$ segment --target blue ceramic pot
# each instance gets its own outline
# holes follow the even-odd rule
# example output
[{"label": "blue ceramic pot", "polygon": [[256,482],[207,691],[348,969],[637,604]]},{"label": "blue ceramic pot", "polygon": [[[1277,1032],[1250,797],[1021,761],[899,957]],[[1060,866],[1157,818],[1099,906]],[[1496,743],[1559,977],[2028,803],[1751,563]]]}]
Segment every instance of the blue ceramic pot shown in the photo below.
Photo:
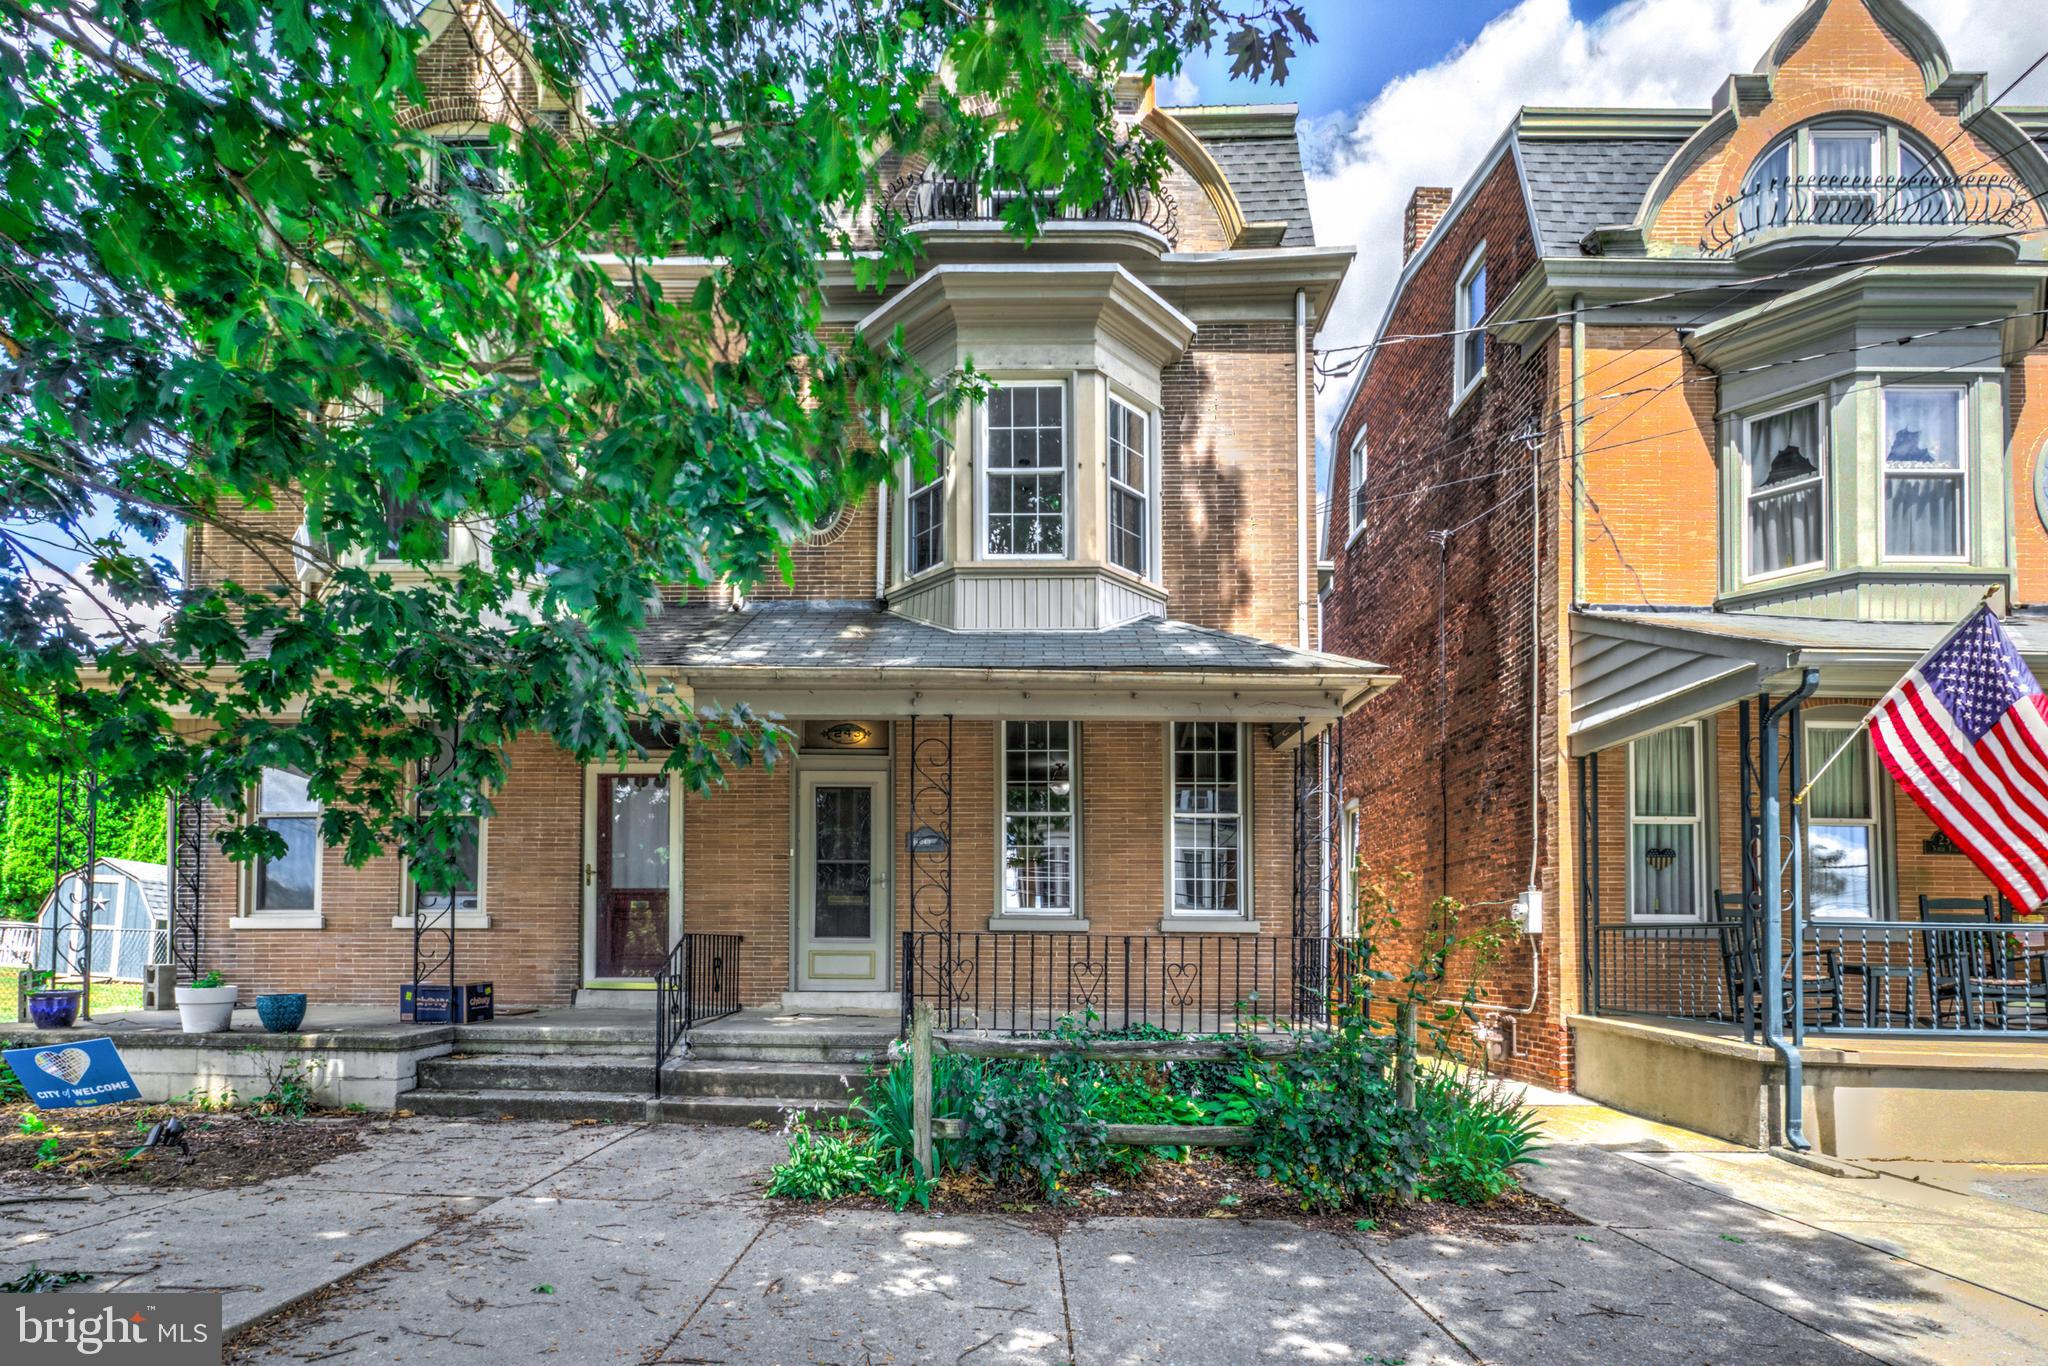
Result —
[{"label": "blue ceramic pot", "polygon": [[277,1033],[296,1031],[302,1022],[307,1008],[307,995],[302,993],[258,995],[255,999],[255,1006],[261,1022],[267,1031]]},{"label": "blue ceramic pot", "polygon": [[76,1019],[82,993],[77,990],[45,990],[31,992],[28,999],[31,1020],[38,1029],[58,1029],[71,1027]]}]

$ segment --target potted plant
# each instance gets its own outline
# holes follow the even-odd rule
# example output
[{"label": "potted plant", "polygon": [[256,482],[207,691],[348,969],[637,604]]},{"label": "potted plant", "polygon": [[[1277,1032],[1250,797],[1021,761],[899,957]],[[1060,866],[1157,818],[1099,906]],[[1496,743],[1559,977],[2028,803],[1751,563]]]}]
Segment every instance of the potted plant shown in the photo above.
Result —
[{"label": "potted plant", "polygon": [[236,985],[225,983],[219,971],[208,971],[189,984],[176,987],[174,993],[183,1032],[190,1033],[224,1032],[228,1031],[237,993]]},{"label": "potted plant", "polygon": [[286,1033],[296,1031],[304,1020],[308,999],[305,993],[276,993],[259,995],[255,999],[255,1006],[260,1020],[266,1030],[275,1033]]},{"label": "potted plant", "polygon": [[31,974],[31,987],[27,999],[30,1018],[37,1029],[58,1029],[71,1027],[76,1019],[82,994],[78,988],[56,988],[54,973],[48,970],[37,970]]}]

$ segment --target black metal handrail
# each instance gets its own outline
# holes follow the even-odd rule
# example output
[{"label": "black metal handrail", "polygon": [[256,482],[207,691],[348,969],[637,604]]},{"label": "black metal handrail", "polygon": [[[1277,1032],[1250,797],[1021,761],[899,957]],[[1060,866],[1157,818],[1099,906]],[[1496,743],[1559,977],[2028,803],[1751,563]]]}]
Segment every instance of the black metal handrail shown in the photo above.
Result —
[{"label": "black metal handrail", "polygon": [[1854,228],[1866,226],[1989,227],[2025,227],[2028,197],[2018,181],[2006,176],[1917,174],[1910,176],[1803,176],[1760,180],[1715,205],[1707,216],[1699,249],[1705,254],[1722,255],[1758,234],[1789,227]]},{"label": "black metal handrail", "polygon": [[655,973],[656,1008],[654,1094],[662,1095],[662,1068],[697,1025],[737,1013],[741,1008],[741,935],[685,933],[672,948],[662,968]]},{"label": "black metal handrail", "polygon": [[1033,930],[976,932],[912,931],[901,935],[902,1027],[918,1002],[934,1006],[937,1027],[1023,1035],[1042,1033],[1064,1019],[1085,1020],[1092,1011],[1096,1027],[1112,1030],[1148,1025],[1182,1034],[1328,1027],[1343,1006],[1366,989],[1367,944],[1363,939],[1245,934],[1098,934]]},{"label": "black metal handrail", "polygon": [[884,204],[910,224],[949,222],[1001,222],[1010,203],[1035,197],[1040,220],[1071,222],[1126,223],[1144,227],[1162,236],[1170,247],[1178,236],[1177,204],[1167,192],[1141,188],[1109,193],[1089,205],[1075,206],[1061,203],[1055,194],[997,185],[974,179],[914,174],[891,185],[884,197]]},{"label": "black metal handrail", "polygon": [[1749,1023],[1747,1017],[1755,951],[1749,922],[1741,919],[1720,919],[1708,921],[1600,924],[1592,927],[1592,1013],[1599,1015],[1641,1015],[1673,1019]]}]

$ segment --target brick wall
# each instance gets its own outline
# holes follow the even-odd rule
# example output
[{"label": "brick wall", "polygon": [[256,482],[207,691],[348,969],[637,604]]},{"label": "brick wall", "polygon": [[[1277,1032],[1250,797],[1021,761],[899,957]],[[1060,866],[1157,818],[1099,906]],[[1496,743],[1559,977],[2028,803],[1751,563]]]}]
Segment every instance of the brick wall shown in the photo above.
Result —
[{"label": "brick wall", "polygon": [[[1554,346],[1524,354],[1490,341],[1485,382],[1453,412],[1453,342],[1442,338],[1387,347],[1376,356],[1337,435],[1330,488],[1348,491],[1350,446],[1362,425],[1370,432],[1366,534],[1349,544],[1349,503],[1332,509],[1331,544],[1338,580],[1325,612],[1329,648],[1386,662],[1403,680],[1343,725],[1345,792],[1362,803],[1362,855],[1378,872],[1411,871],[1406,923],[1432,898],[1445,893],[1494,916],[1527,885],[1531,850],[1531,648],[1541,642],[1542,792],[1557,791],[1556,672],[1561,635],[1557,525],[1564,504],[1563,435],[1552,414],[1560,388],[1560,359]],[[1390,334],[1437,333],[1454,328],[1454,283],[1483,240],[1492,299],[1503,298],[1535,258],[1512,162],[1502,162],[1457,217],[1444,223],[1385,330]],[[1503,1063],[1508,1073],[1555,1085],[1569,1078],[1569,1042],[1557,1009],[1563,917],[1553,911],[1545,933],[1537,1009],[1516,1019],[1517,1054]],[[1541,478],[1544,513],[1540,632],[1531,624],[1531,454],[1517,436],[1531,419],[1548,419]],[[1531,949],[1518,944],[1485,976],[1483,998],[1517,1008],[1531,1004]],[[1555,909],[1560,813],[1543,801],[1540,881]],[[1370,248],[1398,253],[1398,241]]]},{"label": "brick wall", "polygon": [[1164,372],[1162,388],[1163,570],[1174,618],[1287,643],[1297,641],[1298,486],[1295,411],[1296,376],[1292,322],[1205,321],[1188,353]]}]

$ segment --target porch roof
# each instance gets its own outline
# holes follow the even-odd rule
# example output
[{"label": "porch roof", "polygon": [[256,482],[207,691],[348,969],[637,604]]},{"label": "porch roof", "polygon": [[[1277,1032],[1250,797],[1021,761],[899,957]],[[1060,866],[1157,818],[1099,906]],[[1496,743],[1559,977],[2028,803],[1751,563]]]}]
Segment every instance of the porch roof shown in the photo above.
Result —
[{"label": "porch roof", "polygon": [[[757,602],[735,611],[708,604],[667,605],[640,633],[643,661],[649,667],[679,674],[700,694],[732,693],[730,700],[752,700],[758,688],[859,688],[886,711],[887,694],[977,690],[1014,699],[1022,688],[1034,694],[1114,693],[1128,710],[1156,715],[1161,694],[1215,694],[1248,719],[1334,719],[1399,680],[1382,665],[1345,656],[1306,650],[1197,625],[1149,616],[1099,631],[956,631],[905,617],[867,603],[813,600]],[[930,696],[897,700],[932,709]],[[1015,701],[992,704],[1008,713]]]},{"label": "porch roof", "polygon": [[[1804,668],[1820,668],[1824,692],[1881,695],[1946,634],[1953,623],[1846,620],[1679,608],[1648,610],[1594,607],[1572,612],[1571,748],[1574,755],[1599,751],[1665,726],[1711,714],[1766,689],[1790,688]],[[2038,672],[2048,665],[2048,611],[2021,610],[2004,619],[2026,659]]]}]

